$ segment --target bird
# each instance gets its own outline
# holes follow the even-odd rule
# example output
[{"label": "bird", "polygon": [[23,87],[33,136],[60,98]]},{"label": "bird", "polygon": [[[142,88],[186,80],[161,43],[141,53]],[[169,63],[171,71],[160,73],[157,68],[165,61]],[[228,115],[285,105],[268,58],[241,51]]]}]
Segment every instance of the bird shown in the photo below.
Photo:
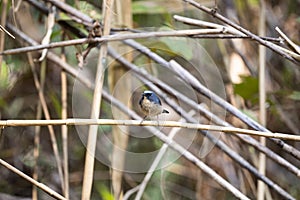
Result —
[{"label": "bird", "polygon": [[145,116],[141,122],[141,123],[148,117],[150,117],[157,116],[157,120],[158,119],[158,115],[164,113],[169,113],[169,111],[163,108],[160,100],[158,96],[152,91],[147,90],[143,92],[140,100],[139,103],[141,109],[145,115]]}]

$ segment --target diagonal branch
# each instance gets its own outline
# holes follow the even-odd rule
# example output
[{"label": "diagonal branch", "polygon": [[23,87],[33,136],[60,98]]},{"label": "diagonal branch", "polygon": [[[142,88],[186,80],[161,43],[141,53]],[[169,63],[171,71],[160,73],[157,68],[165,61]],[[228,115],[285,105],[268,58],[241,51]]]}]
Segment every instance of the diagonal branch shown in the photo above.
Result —
[{"label": "diagonal branch", "polygon": [[228,25],[234,28],[248,36],[252,39],[272,50],[280,55],[294,63],[299,66],[300,66],[300,54],[299,57],[295,58],[284,51],[280,48],[274,44],[270,42],[264,40],[260,38],[260,37],[244,28],[241,26],[235,23],[217,12],[217,10],[206,7],[197,2],[193,0],[181,0],[185,2],[186,2],[195,7],[214,17]]},{"label": "diagonal branch", "polygon": [[[189,83],[194,89],[203,95],[212,100],[212,101],[228,111],[249,126],[257,130],[268,132],[270,131],[246,115],[229,103],[211,91],[202,84],[191,74],[179,64],[173,60],[169,62],[163,59],[163,58],[156,54],[146,47],[137,43],[132,44],[128,44],[133,47],[149,57],[158,63],[174,72],[185,81]],[[290,145],[283,142],[283,141],[276,139],[272,139],[275,143],[285,151],[294,156],[295,158],[300,159],[300,152],[296,149]]]},{"label": "diagonal branch", "polygon": [[0,160],[0,164],[7,168],[16,174],[20,176],[30,182],[37,187],[44,191],[51,196],[57,199],[64,200],[66,200],[66,198],[65,198],[61,195],[44,184],[37,181],[32,178],[8,163],[1,159]]},{"label": "diagonal branch", "polygon": [[[215,124],[223,126],[232,127],[228,122],[224,121],[200,105],[168,85],[156,78],[149,74],[144,70],[127,61],[119,55],[113,54],[113,51],[110,51],[110,55],[120,62],[126,67],[127,67],[136,74],[139,79],[144,82],[147,80],[156,85],[157,85],[165,91],[177,97],[181,101],[192,107],[194,109],[201,112],[207,119],[212,120]],[[300,173],[299,169],[286,160],[281,157],[272,151],[268,148],[262,145],[256,140],[251,137],[247,135],[241,135],[237,134],[236,136],[245,142],[251,145],[260,151],[264,153],[272,159],[277,162],[281,165],[285,167],[293,173],[298,176]],[[143,46],[132,40],[125,40],[124,42],[132,47],[136,49],[139,49]],[[155,53],[151,52],[151,54],[155,60],[162,64],[166,61],[161,57]],[[165,94],[160,92],[156,91],[166,102],[168,102]],[[180,107],[176,106],[172,108],[180,113]],[[156,90],[153,88],[152,86],[152,90]]]}]

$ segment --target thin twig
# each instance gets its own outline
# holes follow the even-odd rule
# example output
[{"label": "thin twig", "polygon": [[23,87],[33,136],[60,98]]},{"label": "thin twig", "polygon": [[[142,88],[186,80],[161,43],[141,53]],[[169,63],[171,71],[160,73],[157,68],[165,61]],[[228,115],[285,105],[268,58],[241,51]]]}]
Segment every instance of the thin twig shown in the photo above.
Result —
[{"label": "thin twig", "polygon": [[247,35],[253,39],[254,40],[270,49],[287,59],[299,66],[300,64],[300,59],[298,60],[297,60],[293,57],[284,51],[276,45],[270,42],[266,41],[262,39],[258,36],[254,34],[246,29],[233,22],[227,18],[217,12],[217,10],[206,7],[197,2],[193,0],[183,0],[181,1],[186,2],[202,11],[207,13],[207,14],[211,15],[221,21],[230,26]]},{"label": "thin twig", "polygon": [[138,191],[141,186],[142,185],[137,185],[137,186],[129,190],[124,194],[123,199],[124,200],[128,200],[130,197],[132,195]]},{"label": "thin twig", "polygon": [[[15,37],[1,25],[0,26],[0,31],[3,31],[12,38],[15,39]],[[2,18],[3,16],[6,16],[6,14],[4,11],[2,14]],[[2,4],[4,9],[6,9],[5,5],[4,7],[5,4],[4,3]],[[4,17],[4,21],[6,18]]]},{"label": "thin twig", "polygon": [[[47,126],[49,131],[52,146],[57,166],[59,177],[61,182],[62,190],[64,187],[64,179],[62,169],[60,156],[59,154],[57,142],[54,129],[53,126],[49,125]],[[35,67],[33,63],[30,64],[30,65],[34,80],[34,83],[36,88],[38,92],[39,99],[41,103],[42,109],[46,119],[49,120],[51,119],[50,113],[47,105],[43,90],[41,90],[41,85],[38,79],[37,73]],[[30,58],[29,61],[31,60]]]},{"label": "thin twig", "polygon": [[275,29],[281,36],[282,37],[283,37],[286,42],[294,49],[296,53],[300,54],[300,47],[292,41],[281,31],[279,27],[276,27]]},{"label": "thin twig", "polygon": [[42,183],[39,182],[35,180],[29,176],[25,174],[24,173],[13,166],[1,159],[0,160],[0,164],[7,168],[16,174],[20,176],[30,182],[37,187],[44,191],[51,196],[57,199],[64,200],[66,200],[66,198],[65,198],[61,195],[50,188]]},{"label": "thin twig", "polygon": [[176,20],[187,24],[194,25],[207,28],[222,29],[224,30],[224,33],[227,33],[239,36],[246,36],[246,35],[239,31],[231,27],[228,27],[214,23],[210,22],[202,21],[203,20],[194,19],[177,15],[175,15],[172,17]]},{"label": "thin twig", "polygon": [[[205,35],[193,36],[193,38],[216,38],[237,39],[239,38],[250,39],[252,38],[235,29],[231,27],[225,26],[218,24],[210,22],[204,21],[197,19],[190,18],[177,15],[174,15],[173,18],[178,21],[183,22],[183,23],[198,26],[208,28],[220,28],[224,29],[224,33],[226,33],[227,34],[217,35]],[[272,42],[282,43],[283,41],[283,39],[279,37],[279,38],[268,37],[260,36],[261,39]]]},{"label": "thin twig", "polygon": [[[40,152],[40,131],[41,127],[40,126],[36,126],[35,128],[34,143],[34,152],[33,150],[34,160],[33,179],[37,181],[38,179],[38,168],[39,170],[38,160]],[[42,64],[41,62],[40,81],[40,86],[41,84],[40,90],[42,90],[43,92],[45,80],[46,66],[44,61]],[[41,119],[42,115],[42,108],[41,103],[39,100],[37,107],[36,119],[39,120]],[[38,200],[38,191],[36,186],[35,185],[32,189],[32,199],[34,200]],[[27,54],[28,60],[30,65],[34,66],[34,62],[31,53],[29,53]]]},{"label": "thin twig", "polygon": [[209,34],[216,34],[223,33],[223,29],[192,29],[188,30],[183,30],[163,31],[151,32],[135,33],[119,34],[111,35],[107,35],[102,37],[74,39],[75,40],[68,40],[59,42],[55,42],[48,44],[42,45],[38,45],[7,50],[0,52],[0,55],[5,55],[18,54],[28,52],[41,50],[46,49],[62,47],[77,45],[87,44],[88,43],[116,41],[119,41],[129,39],[138,39],[156,37],[180,37],[193,36]]},{"label": "thin twig", "polygon": [[[44,45],[46,45],[50,43],[50,38],[52,34],[54,25],[55,25],[55,13],[56,15],[55,7],[52,7],[51,10],[52,11],[48,13],[47,20],[47,30],[45,35],[43,39],[42,40],[41,44]],[[43,49],[42,53],[39,59],[38,60],[38,61],[42,61],[45,58],[48,51],[48,49]]]},{"label": "thin twig", "polygon": [[[3,0],[2,5],[1,11],[0,27],[0,31],[4,32],[7,30],[1,25],[2,24],[4,25],[6,23],[7,13],[7,2],[8,2],[7,0]],[[0,52],[4,50],[5,42],[5,34],[3,34],[0,32]],[[2,72],[2,67],[3,65],[2,64],[3,58],[4,57],[0,56],[0,76]]]}]

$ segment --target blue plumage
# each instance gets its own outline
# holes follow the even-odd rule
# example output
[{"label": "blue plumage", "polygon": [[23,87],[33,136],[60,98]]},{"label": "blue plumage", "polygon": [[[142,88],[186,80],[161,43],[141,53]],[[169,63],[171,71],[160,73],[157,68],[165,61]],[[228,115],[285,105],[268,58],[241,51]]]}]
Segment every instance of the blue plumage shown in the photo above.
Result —
[{"label": "blue plumage", "polygon": [[144,113],[146,115],[144,118],[144,119],[148,116],[157,116],[162,113],[169,113],[167,110],[163,109],[161,102],[157,95],[154,92],[150,91],[144,91],[142,94],[142,96],[139,102],[141,109]]},{"label": "blue plumage", "polygon": [[160,100],[154,92],[150,91],[144,91],[142,95],[142,99],[140,101],[140,105],[141,105],[144,95],[149,101],[154,103],[155,104],[162,105]]}]

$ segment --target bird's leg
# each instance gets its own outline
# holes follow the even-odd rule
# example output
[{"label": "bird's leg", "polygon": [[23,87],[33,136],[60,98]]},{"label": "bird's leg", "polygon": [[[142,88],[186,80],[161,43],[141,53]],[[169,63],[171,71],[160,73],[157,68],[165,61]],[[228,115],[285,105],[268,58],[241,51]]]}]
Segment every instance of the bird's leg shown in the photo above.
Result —
[{"label": "bird's leg", "polygon": [[160,126],[159,123],[159,119],[157,114],[156,118],[157,116],[157,120],[158,128]]},{"label": "bird's leg", "polygon": [[143,122],[147,117],[147,116],[146,114],[142,120],[141,120],[140,124],[144,123]]}]

